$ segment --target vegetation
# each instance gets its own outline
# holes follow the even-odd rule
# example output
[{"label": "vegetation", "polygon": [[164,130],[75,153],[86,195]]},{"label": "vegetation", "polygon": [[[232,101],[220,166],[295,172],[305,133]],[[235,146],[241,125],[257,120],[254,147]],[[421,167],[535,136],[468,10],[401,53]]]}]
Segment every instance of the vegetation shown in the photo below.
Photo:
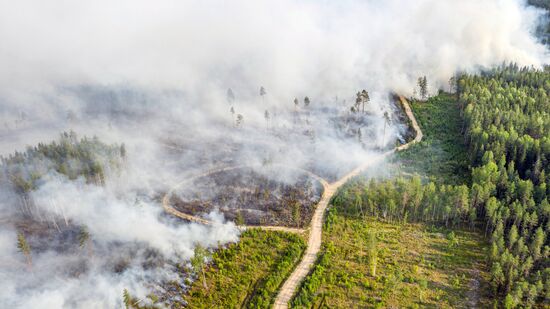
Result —
[{"label": "vegetation", "polygon": [[528,306],[543,302],[548,306],[550,299],[550,249],[548,236],[550,213],[550,155],[550,72],[518,67],[512,64],[479,76],[466,75],[460,78],[458,86],[460,102],[464,109],[465,133],[472,165],[471,203],[477,210],[478,217],[485,221],[486,231],[491,233],[491,250],[489,256],[494,293],[510,308],[517,305]]},{"label": "vegetation", "polygon": [[419,77],[417,82],[419,89],[419,93],[422,100],[426,100],[428,96],[428,85],[426,76],[422,76],[424,77]]},{"label": "vegetation", "polygon": [[361,109],[361,113],[365,114],[365,104],[369,104],[370,100],[369,92],[364,89],[363,90],[358,92],[357,91],[355,104],[350,108],[351,113],[356,113],[360,111]]},{"label": "vegetation", "polygon": [[101,142],[95,137],[91,139],[85,137],[80,140],[74,132],[61,134],[60,139],[49,144],[40,143],[34,147],[28,147],[25,152],[16,152],[6,157],[0,157],[1,162],[0,169],[0,183],[11,184],[18,192],[23,194],[35,189],[39,181],[44,175],[53,171],[66,176],[71,180],[83,176],[87,181],[102,184],[105,179],[105,170],[120,165],[126,154],[125,145],[107,145]]},{"label": "vegetation", "polygon": [[[329,211],[324,228],[324,246],[317,264],[301,286],[297,295],[290,304],[292,308],[414,308],[425,307],[450,308],[465,308],[476,305],[484,306],[487,274],[478,262],[483,260],[486,245],[481,235],[471,231],[463,230],[450,231],[444,228],[429,227],[421,224],[409,224],[382,222],[373,217],[363,217],[360,212],[350,212],[343,207],[332,207]],[[471,285],[476,285],[476,294],[471,293]]]},{"label": "vegetation", "polygon": [[544,20],[547,23],[543,23],[538,27],[537,32],[538,36],[540,36],[543,43],[550,45],[550,1],[546,0],[527,0],[528,4],[541,8],[545,9],[547,11]]},{"label": "vegetation", "polygon": [[448,94],[442,93],[437,96],[430,98],[425,102],[411,100],[411,106],[424,135],[423,139],[420,143],[412,145],[407,151],[397,153],[395,161],[401,164],[401,171],[408,173],[418,173],[426,177],[434,177],[436,182],[452,184],[461,184],[469,182],[468,156],[461,131],[463,127],[463,121],[460,115],[461,111],[455,96]]},{"label": "vegetation", "polygon": [[201,276],[203,287],[208,292],[208,286],[206,280],[205,271],[205,267],[206,261],[209,257],[209,253],[207,249],[203,247],[198,243],[195,247],[193,256],[191,259],[191,265],[194,272],[197,276]]},{"label": "vegetation", "polygon": [[372,179],[368,181],[363,178],[358,178],[345,185],[333,199],[332,204],[340,208],[340,212],[347,215],[360,214],[363,218],[374,217],[392,223],[426,222],[444,225],[448,227],[473,227],[476,217],[475,208],[471,207],[468,187],[464,185],[459,186],[453,185],[437,184],[431,181],[423,185],[418,175],[408,179],[398,178],[392,180],[378,181]]},{"label": "vegetation", "polygon": [[[355,179],[342,188],[333,199],[333,209],[327,218],[324,249],[318,263],[293,301],[294,307],[327,306],[345,307],[364,302],[365,306],[452,306],[472,306],[463,302],[464,298],[477,303],[480,296],[467,296],[480,289],[476,286],[483,277],[488,279],[495,307],[513,308],[550,305],[550,250],[548,233],[550,226],[550,122],[550,71],[520,68],[512,64],[477,76],[463,75],[450,81],[451,89],[457,91],[457,99],[443,93],[423,103],[415,102],[413,106],[427,139],[399,156],[414,162],[412,171],[432,172],[437,182],[422,179],[417,176],[381,181]],[[423,250],[423,244],[432,248],[440,248],[439,254],[451,256],[445,265],[440,257],[432,265],[439,273],[452,268],[462,278],[471,278],[465,281],[432,273],[431,278],[451,278],[446,282],[440,282],[425,291],[420,288],[411,293],[411,287],[401,284],[404,265],[413,262],[411,266],[422,267],[423,262],[415,259],[416,253]],[[390,235],[397,252],[403,251],[413,255],[399,260],[400,255],[394,251],[392,255],[399,270],[392,278],[384,269],[385,235]],[[426,236],[437,225],[447,245],[438,244],[438,238]],[[462,174],[451,178],[452,171],[465,171],[469,164],[471,168],[470,181]],[[454,286],[443,293],[426,298],[426,293],[439,292],[444,286]],[[483,250],[483,233],[489,238],[490,250]],[[485,260],[491,275],[485,275],[484,266],[475,264]],[[415,234],[407,251],[407,238]],[[478,282],[470,288],[465,282]],[[446,231],[442,226],[456,228]],[[393,284],[385,285],[390,277]],[[465,252],[477,254],[466,257]],[[380,277],[384,278],[383,284],[377,281]],[[465,273],[458,273],[464,269],[471,269]],[[485,259],[479,255],[485,251]]]},{"label": "vegetation", "polygon": [[190,308],[270,308],[273,302],[279,287],[294,268],[306,247],[304,240],[300,236],[290,233],[266,231],[255,229],[244,231],[238,243],[232,244],[213,253],[211,263],[205,274],[205,278],[208,288],[197,280],[192,285],[188,293],[183,295]]},{"label": "vegetation", "polygon": [[19,251],[25,256],[27,263],[28,268],[31,269],[32,265],[31,247],[30,246],[27,241],[25,236],[21,233],[18,233],[17,238],[17,246]]}]

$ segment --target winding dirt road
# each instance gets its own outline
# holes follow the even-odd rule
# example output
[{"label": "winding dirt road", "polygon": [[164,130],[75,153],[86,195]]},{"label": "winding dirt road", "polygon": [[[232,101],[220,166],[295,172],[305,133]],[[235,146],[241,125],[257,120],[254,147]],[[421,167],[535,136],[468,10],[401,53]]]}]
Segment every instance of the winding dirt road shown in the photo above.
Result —
[{"label": "winding dirt road", "polygon": [[[356,176],[374,164],[382,161],[394,152],[404,150],[408,148],[413,144],[421,141],[423,137],[422,132],[407,101],[403,96],[399,96],[400,102],[416,133],[414,140],[371,158],[338,180],[330,184],[323,178],[309,171],[298,168],[285,166],[285,167],[299,170],[306,173],[321,183],[324,189],[323,194],[317,206],[310,223],[307,249],[298,265],[284,283],[280,289],[275,301],[274,306],[275,309],[287,308],[290,301],[299,285],[308,274],[311,268],[314,264],[321,247],[321,243],[323,219],[324,213],[332,197],[338,189],[350,179]],[[175,190],[195,179],[219,172],[241,168],[250,167],[245,165],[214,169],[187,179],[170,189],[168,193],[163,197],[162,204],[165,211],[175,216],[185,220],[207,225],[213,224],[209,220],[196,216],[184,213],[177,210],[172,207],[169,202],[169,198]],[[258,228],[267,230],[293,232],[294,233],[303,233],[307,230],[278,226],[239,226],[240,229]]]},{"label": "winding dirt road", "polygon": [[307,249],[299,264],[283,284],[275,300],[274,309],[286,309],[296,290],[302,281],[308,274],[311,268],[314,264],[321,246],[323,216],[330,200],[338,188],[340,187],[350,179],[358,175],[367,168],[376,163],[381,161],[394,152],[404,150],[408,148],[413,144],[421,141],[423,135],[408,103],[403,96],[398,96],[407,116],[411,121],[413,128],[416,132],[416,136],[414,140],[377,156],[371,159],[355,169],[335,182],[327,186],[312,218]]}]

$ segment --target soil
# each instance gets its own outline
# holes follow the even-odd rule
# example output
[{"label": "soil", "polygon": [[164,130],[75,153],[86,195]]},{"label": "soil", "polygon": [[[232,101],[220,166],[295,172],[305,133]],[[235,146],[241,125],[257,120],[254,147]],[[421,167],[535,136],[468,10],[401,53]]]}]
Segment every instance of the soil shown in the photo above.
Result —
[{"label": "soil", "polygon": [[322,194],[322,185],[307,174],[288,173],[281,173],[281,169],[276,169],[280,177],[265,176],[270,172],[261,173],[250,168],[240,168],[231,170],[216,172],[195,180],[193,184],[171,196],[170,203],[176,210],[190,214],[208,213],[217,210],[224,214],[226,219],[235,221],[241,225],[258,225],[303,227],[308,225],[314,212],[315,206]]}]

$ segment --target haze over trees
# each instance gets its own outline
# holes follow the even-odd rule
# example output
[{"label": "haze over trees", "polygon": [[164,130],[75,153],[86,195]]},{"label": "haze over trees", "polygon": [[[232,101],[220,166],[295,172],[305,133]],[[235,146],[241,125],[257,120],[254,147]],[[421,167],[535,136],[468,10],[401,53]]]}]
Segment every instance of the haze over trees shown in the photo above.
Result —
[{"label": "haze over trees", "polygon": [[[47,9],[34,0],[0,3],[0,154],[0,307],[15,308],[54,307],[135,308],[174,307],[270,308],[278,289],[303,255],[311,220],[324,187],[332,195],[331,183],[412,137],[405,117],[388,92],[415,88],[427,108],[442,102],[428,98],[456,70],[472,73],[512,58],[537,68],[549,58],[533,34],[549,30],[535,21],[542,11],[527,7],[527,2],[548,8],[547,0],[458,0],[326,1],[232,1],[230,6],[220,2],[167,1],[163,3],[137,1],[112,4],[104,0],[93,3],[58,1]],[[335,199],[324,239],[329,239],[302,304],[306,307],[433,307],[459,304],[470,281],[488,274],[469,262],[488,260],[494,269],[491,293],[501,307],[540,305],[547,291],[548,199],[547,113],[532,109],[547,108],[546,78],[525,82],[522,76],[477,82],[473,77],[456,75],[442,101],[459,96],[464,122],[455,122],[465,133],[456,144],[467,143],[466,165],[454,164],[464,158],[428,140],[423,163],[449,155],[447,165],[433,165],[441,174],[402,177],[352,183]],[[495,250],[476,260],[484,244],[473,236],[486,236]],[[506,105],[492,95],[492,87],[505,87]],[[296,234],[249,230],[251,225],[259,225]],[[459,165],[468,170],[468,177],[456,172]],[[73,129],[80,135],[68,131],[52,143],[60,131]],[[330,301],[334,294],[344,298],[341,303]],[[480,77],[491,80],[493,72],[483,72]],[[430,121],[440,116],[434,113],[423,116]],[[451,181],[445,173],[461,175]],[[397,297],[414,301],[396,302]],[[256,173],[248,178],[245,169]]]},{"label": "haze over trees", "polygon": [[550,73],[547,69],[543,70],[520,68],[513,63],[487,72],[481,75],[462,75],[458,80],[458,103],[463,113],[464,142],[467,146],[471,167],[471,184],[448,184],[423,181],[418,176],[380,181],[356,180],[345,186],[333,200],[333,204],[344,214],[374,217],[385,222],[403,224],[410,222],[421,222],[448,227],[472,229],[478,228],[480,233],[488,237],[491,246],[487,255],[491,276],[492,293],[499,302],[494,305],[508,307],[540,305],[546,301],[550,292],[550,251],[548,231],[550,215],[550,177],[550,118],[548,112],[550,108]]},{"label": "haze over trees", "polygon": [[25,256],[26,260],[29,270],[32,268],[32,263],[31,248],[26,239],[25,235],[22,233],[18,233],[17,238],[17,247],[20,252]]},{"label": "haze over trees", "polygon": [[235,100],[235,96],[232,89],[230,88],[228,88],[226,96],[227,98],[228,103],[232,106]]},{"label": "haze over trees", "polygon": [[370,102],[370,98],[369,94],[366,90],[362,89],[364,90],[357,92],[356,97],[355,103],[350,109],[352,113],[356,113],[360,111],[360,109],[362,113],[365,113],[365,104],[369,104],[367,103]]},{"label": "haze over trees", "polygon": [[39,143],[36,147],[28,147],[25,152],[16,152],[5,157],[0,156],[1,163],[0,170],[1,181],[12,185],[18,193],[25,194],[37,187],[37,183],[44,174],[54,171],[65,176],[71,180],[81,176],[89,182],[101,184],[105,181],[105,169],[115,168],[121,164],[126,152],[124,145],[107,145],[101,142],[95,137],[91,139],[86,137],[79,139],[74,132],[64,132],[58,140],[48,144]]},{"label": "haze over trees", "polygon": [[267,93],[264,87],[262,86],[261,85],[259,92],[260,95],[262,99],[262,103],[264,103],[264,98],[267,94]]},{"label": "haze over trees", "polygon": [[417,84],[419,88],[419,93],[422,100],[426,100],[428,96],[428,87],[426,75],[418,78]]}]

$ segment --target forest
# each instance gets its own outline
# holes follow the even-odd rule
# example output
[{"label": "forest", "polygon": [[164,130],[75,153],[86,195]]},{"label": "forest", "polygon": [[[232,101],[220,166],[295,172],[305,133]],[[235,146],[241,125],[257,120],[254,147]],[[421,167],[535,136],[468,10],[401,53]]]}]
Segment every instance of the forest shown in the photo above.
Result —
[{"label": "forest", "polygon": [[[366,222],[374,219],[385,224],[394,224],[405,230],[411,223],[451,229],[457,234],[466,231],[476,231],[490,243],[483,260],[487,261],[488,280],[495,307],[515,308],[548,305],[550,298],[550,250],[548,232],[550,228],[550,179],[547,175],[550,171],[550,100],[550,71],[546,69],[521,68],[512,63],[477,75],[465,74],[451,80],[454,106],[459,112],[461,127],[438,124],[438,117],[421,119],[422,124],[427,126],[428,141],[411,148],[410,153],[398,154],[407,158],[422,154],[449,159],[457,146],[448,146],[452,130],[463,137],[460,142],[467,151],[467,163],[462,159],[458,166],[467,166],[471,170],[470,177],[458,177],[449,182],[446,170],[426,164],[412,166],[421,172],[444,171],[433,175],[426,174],[422,177],[409,173],[390,179],[358,177],[345,185],[332,200],[332,206],[339,216],[357,218]],[[414,104],[415,110],[430,106],[434,110],[440,110],[450,96],[442,94]],[[295,304],[303,303],[303,291],[295,299]],[[317,267],[326,259],[323,254]],[[328,215],[327,225],[333,216]],[[324,254],[329,254],[330,250],[325,249]]]},{"label": "forest", "polygon": [[546,0],[528,0],[527,2],[531,5],[536,7],[545,9],[546,13],[544,17],[543,23],[540,24],[537,30],[537,33],[539,37],[541,37],[542,42],[548,45],[550,45],[550,2]]},{"label": "forest", "polygon": [[547,175],[550,171],[550,100],[550,71],[524,68],[511,64],[477,76],[464,75],[458,82],[459,103],[463,106],[465,123],[464,134],[472,165],[471,205],[476,208],[478,218],[484,222],[486,231],[490,233],[491,245],[489,260],[491,264],[491,279],[495,294],[504,299],[504,304],[512,307],[517,304],[527,305],[550,300],[550,249],[548,236],[550,212],[550,179]]},{"label": "forest", "polygon": [[28,146],[25,152],[16,152],[5,157],[0,156],[1,165],[0,184],[9,184],[18,192],[22,194],[27,193],[36,188],[41,178],[48,173],[56,172],[65,176],[69,179],[73,180],[79,177],[84,177],[89,183],[103,184],[105,180],[106,170],[115,169],[122,163],[126,155],[125,145],[108,145],[102,142],[96,137],[90,138],[84,137],[79,139],[75,132],[62,132],[58,140],[48,144],[40,143],[36,146]]},{"label": "forest", "polygon": [[287,0],[279,1],[153,1],[58,1],[46,7],[40,0],[0,1],[0,308],[10,308],[444,308],[550,308],[550,0],[358,0],[336,1]]}]

